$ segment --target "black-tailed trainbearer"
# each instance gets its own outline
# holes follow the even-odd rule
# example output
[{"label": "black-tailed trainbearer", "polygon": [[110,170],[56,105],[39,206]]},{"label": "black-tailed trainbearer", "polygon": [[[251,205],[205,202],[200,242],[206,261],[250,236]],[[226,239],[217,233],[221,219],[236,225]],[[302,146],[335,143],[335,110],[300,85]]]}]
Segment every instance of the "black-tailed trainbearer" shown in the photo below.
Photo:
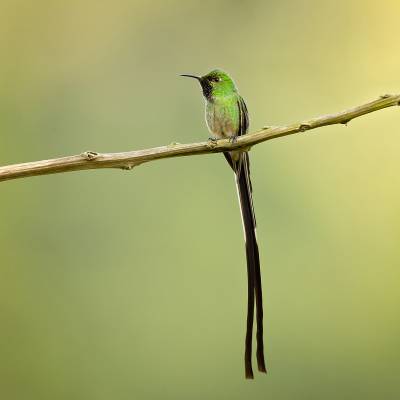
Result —
[{"label": "black-tailed trainbearer", "polygon": [[[225,158],[234,172],[240,204],[245,240],[247,264],[248,286],[247,326],[245,342],[245,376],[250,379],[254,378],[252,367],[252,339],[254,311],[256,307],[257,335],[257,362],[259,371],[266,372],[263,343],[263,314],[261,278],[259,254],[256,233],[256,220],[254,212],[250,177],[249,154],[243,150],[224,152]],[[238,137],[247,133],[249,125],[248,113],[245,102],[238,92],[234,82],[227,73],[220,70],[214,70],[203,76],[181,75],[197,79],[201,86],[206,102],[206,120],[208,128],[212,136],[210,140],[229,138],[233,141]]]}]

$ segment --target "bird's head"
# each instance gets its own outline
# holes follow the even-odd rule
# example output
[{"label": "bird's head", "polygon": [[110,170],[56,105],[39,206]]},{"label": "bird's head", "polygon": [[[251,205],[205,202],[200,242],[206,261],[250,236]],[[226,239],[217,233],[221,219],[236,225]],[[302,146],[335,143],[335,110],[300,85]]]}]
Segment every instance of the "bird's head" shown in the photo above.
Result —
[{"label": "bird's head", "polygon": [[208,99],[212,99],[212,97],[220,95],[228,95],[237,91],[234,83],[231,77],[225,72],[218,69],[216,69],[203,76],[199,76],[184,74],[180,75],[183,76],[193,78],[198,80],[201,86],[203,91],[203,95]]}]

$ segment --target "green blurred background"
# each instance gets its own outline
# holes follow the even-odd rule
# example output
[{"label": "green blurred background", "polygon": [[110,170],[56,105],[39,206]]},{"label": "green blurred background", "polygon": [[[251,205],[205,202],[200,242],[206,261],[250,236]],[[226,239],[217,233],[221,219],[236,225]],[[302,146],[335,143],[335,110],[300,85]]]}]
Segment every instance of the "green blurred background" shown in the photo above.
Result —
[{"label": "green blurred background", "polygon": [[[246,271],[240,219],[232,175],[222,156],[214,155],[166,160],[147,164],[129,172],[110,170],[76,172],[0,183],[0,253],[0,398],[8,400],[87,399],[399,399],[400,327],[399,309],[400,247],[399,110],[391,108],[352,121],[348,127],[334,126],[261,144],[251,151],[256,210],[263,271],[268,376],[257,375],[254,383],[244,380],[243,357],[246,304]],[[399,93],[400,48],[398,23],[400,10],[399,1],[191,1],[54,1],[2,0],[0,7],[0,160],[2,165],[79,153],[85,150],[124,151],[177,142],[194,142],[208,137],[203,118],[203,100],[197,83],[177,77],[179,73],[204,74],[216,66],[231,72],[247,102],[253,131],[265,125],[287,124],[361,104],[385,93]]]}]

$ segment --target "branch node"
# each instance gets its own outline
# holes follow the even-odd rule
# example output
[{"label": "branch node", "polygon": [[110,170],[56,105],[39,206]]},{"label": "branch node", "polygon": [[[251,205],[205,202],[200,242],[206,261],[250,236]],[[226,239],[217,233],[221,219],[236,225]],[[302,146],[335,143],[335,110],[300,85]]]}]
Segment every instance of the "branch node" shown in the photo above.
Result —
[{"label": "branch node", "polygon": [[345,120],[339,123],[342,123],[340,124],[347,126],[348,124],[351,120],[352,119],[347,119],[349,120]]},{"label": "branch node", "polygon": [[385,95],[381,95],[380,98],[380,99],[384,99],[392,97],[392,95],[388,94],[383,94]]},{"label": "branch node", "polygon": [[130,164],[122,165],[120,168],[123,170],[129,171],[133,169],[136,165],[137,164],[132,163],[128,163]]},{"label": "branch node", "polygon": [[301,124],[300,124],[298,129],[300,130],[298,131],[304,132],[310,129],[311,129],[311,125],[307,123],[303,123]]},{"label": "branch node", "polygon": [[88,151],[81,153],[81,156],[86,159],[86,160],[91,161],[95,159],[99,156],[99,153],[91,151]]}]

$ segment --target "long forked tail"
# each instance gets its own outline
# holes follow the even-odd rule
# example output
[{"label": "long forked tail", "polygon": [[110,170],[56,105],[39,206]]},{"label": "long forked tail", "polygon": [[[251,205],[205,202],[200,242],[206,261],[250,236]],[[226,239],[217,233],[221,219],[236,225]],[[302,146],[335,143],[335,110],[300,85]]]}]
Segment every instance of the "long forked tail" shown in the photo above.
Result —
[{"label": "long forked tail", "polygon": [[252,339],[254,312],[254,305],[256,305],[257,336],[257,349],[256,354],[257,358],[258,370],[267,373],[266,369],[264,356],[263,333],[263,316],[262,293],[261,276],[259,254],[256,233],[256,220],[254,212],[252,196],[252,187],[250,179],[249,160],[247,153],[242,153],[239,161],[234,161],[229,153],[224,153],[225,157],[235,173],[242,218],[245,240],[247,264],[248,288],[247,326],[245,344],[245,372],[246,378],[251,379],[254,377],[252,367]]}]

